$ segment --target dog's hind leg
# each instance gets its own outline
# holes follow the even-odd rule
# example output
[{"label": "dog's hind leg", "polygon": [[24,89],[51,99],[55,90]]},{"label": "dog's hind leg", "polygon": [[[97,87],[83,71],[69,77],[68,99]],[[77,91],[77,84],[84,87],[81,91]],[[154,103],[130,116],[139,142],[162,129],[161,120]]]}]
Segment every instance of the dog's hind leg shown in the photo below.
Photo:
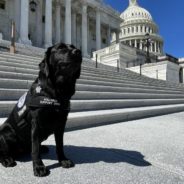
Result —
[{"label": "dog's hind leg", "polygon": [[1,135],[0,138],[0,160],[1,164],[5,167],[12,167],[16,166],[16,163],[14,159],[10,156],[9,149],[8,145],[3,135]]}]

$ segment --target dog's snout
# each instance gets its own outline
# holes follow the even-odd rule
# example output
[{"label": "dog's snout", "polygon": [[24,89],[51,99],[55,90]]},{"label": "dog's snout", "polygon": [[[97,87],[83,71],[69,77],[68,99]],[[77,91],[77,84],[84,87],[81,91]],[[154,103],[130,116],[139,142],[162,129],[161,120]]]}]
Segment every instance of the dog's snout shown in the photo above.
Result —
[{"label": "dog's snout", "polygon": [[79,56],[81,55],[81,51],[78,49],[74,49],[72,52],[72,54]]}]

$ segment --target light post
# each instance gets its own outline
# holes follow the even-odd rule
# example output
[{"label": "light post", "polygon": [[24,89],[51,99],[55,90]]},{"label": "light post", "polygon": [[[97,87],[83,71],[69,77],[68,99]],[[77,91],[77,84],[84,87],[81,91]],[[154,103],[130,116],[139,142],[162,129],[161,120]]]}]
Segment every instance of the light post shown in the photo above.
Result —
[{"label": "light post", "polygon": [[98,55],[96,53],[96,62],[95,67],[98,68]]},{"label": "light post", "polygon": [[15,23],[12,19],[11,26],[11,42],[10,49],[10,53],[15,53]]},{"label": "light post", "polygon": [[144,42],[144,46],[145,46],[147,50],[146,51],[146,62],[144,63],[151,63],[149,51],[152,41],[151,41],[149,33],[146,33],[145,36],[145,38],[143,42]]}]

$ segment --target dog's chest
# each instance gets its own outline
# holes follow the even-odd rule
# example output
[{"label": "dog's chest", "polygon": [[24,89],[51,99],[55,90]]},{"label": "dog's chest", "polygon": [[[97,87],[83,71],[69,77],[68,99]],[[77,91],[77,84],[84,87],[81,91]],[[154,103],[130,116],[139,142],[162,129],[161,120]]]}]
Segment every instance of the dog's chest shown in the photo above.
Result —
[{"label": "dog's chest", "polygon": [[39,131],[39,135],[42,141],[46,139],[47,139],[47,137],[54,133],[55,130],[61,126],[62,126],[62,122],[58,120],[60,115],[60,112],[53,109],[40,109],[39,113],[38,114],[38,122],[37,120]]}]

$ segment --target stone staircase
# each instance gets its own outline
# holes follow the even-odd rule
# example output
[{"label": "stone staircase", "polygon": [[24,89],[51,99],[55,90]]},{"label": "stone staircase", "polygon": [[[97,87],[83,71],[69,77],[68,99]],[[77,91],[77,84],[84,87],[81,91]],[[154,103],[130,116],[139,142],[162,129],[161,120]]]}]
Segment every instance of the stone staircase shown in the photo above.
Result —
[{"label": "stone staircase", "polygon": [[[133,72],[123,69],[117,73],[115,68],[99,64],[97,70],[95,67],[95,63],[90,60],[84,60],[83,63],[81,76],[77,83],[76,88],[77,90],[71,101],[71,111],[69,115],[67,126],[68,130],[69,130],[113,123],[154,116],[177,112],[184,111],[184,86],[181,84],[176,84],[141,76]],[[8,115],[18,99],[30,86],[35,78],[37,77],[38,71],[38,64],[42,58],[15,54],[17,55],[13,55],[5,52],[0,52],[0,122],[2,123]]]}]

